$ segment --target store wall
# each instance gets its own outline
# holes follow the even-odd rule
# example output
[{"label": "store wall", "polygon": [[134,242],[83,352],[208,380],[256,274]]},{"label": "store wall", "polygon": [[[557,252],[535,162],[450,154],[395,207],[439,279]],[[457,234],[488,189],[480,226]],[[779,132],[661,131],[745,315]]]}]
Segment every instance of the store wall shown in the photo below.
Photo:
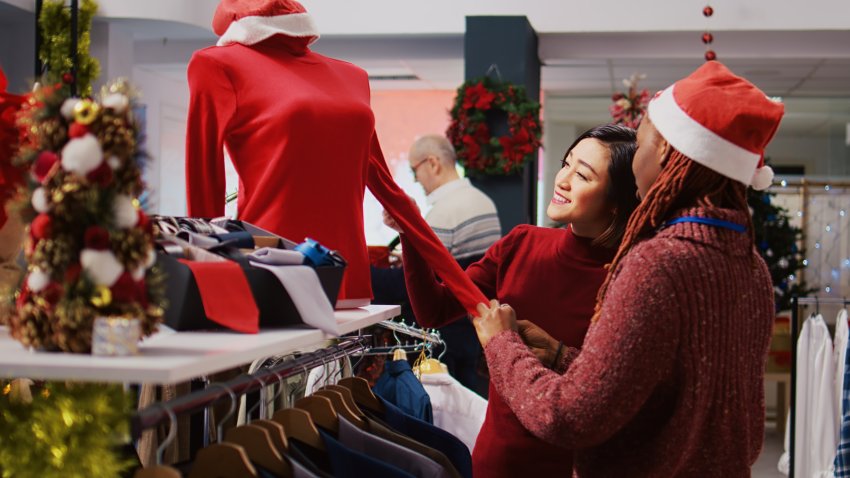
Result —
[{"label": "store wall", "polygon": [[34,66],[35,50],[34,41],[35,35],[34,18],[32,14],[12,7],[2,6],[0,10],[0,66],[3,70],[9,82],[8,90],[15,93],[23,93],[30,89],[34,75]]}]

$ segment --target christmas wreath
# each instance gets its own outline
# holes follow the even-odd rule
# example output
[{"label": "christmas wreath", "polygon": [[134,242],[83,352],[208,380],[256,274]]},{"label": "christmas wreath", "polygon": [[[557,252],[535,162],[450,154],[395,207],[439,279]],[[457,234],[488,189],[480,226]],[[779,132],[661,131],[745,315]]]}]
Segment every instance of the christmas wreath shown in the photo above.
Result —
[{"label": "christmas wreath", "polygon": [[540,104],[527,98],[524,87],[483,77],[465,82],[458,89],[454,105],[451,111],[451,123],[447,131],[448,138],[456,150],[458,161],[470,175],[509,175],[520,171],[525,163],[534,159],[541,144],[542,129],[539,119]]}]

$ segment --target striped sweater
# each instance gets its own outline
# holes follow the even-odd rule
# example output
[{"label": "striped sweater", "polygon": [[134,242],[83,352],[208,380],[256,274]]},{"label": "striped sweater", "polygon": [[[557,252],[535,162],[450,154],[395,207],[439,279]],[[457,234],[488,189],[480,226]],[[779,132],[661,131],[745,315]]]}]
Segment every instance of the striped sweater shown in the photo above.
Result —
[{"label": "striped sweater", "polygon": [[[581,350],[569,349],[557,373],[544,368],[512,330],[494,336],[485,348],[492,384],[528,430],[547,442],[575,449],[574,474],[579,477],[746,477],[760,452],[763,440],[764,412],[763,373],[774,314],[773,291],[767,266],[751,247],[748,234],[695,223],[680,223],[662,230],[653,237],[636,245],[622,261],[610,286],[599,321],[591,325]],[[713,217],[744,224],[746,212],[699,208],[683,211],[680,215]]]},{"label": "striped sweater", "polygon": [[460,259],[483,255],[491,245],[501,237],[501,226],[494,203],[487,195],[473,186],[467,178],[452,181],[437,188],[427,196],[428,203],[433,205],[424,218],[455,259]]}]

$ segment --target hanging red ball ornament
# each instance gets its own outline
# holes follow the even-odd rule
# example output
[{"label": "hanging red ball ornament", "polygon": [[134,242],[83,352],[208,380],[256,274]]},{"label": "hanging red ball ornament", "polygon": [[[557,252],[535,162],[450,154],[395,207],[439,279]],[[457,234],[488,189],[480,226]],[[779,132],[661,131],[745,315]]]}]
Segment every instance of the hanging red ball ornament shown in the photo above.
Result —
[{"label": "hanging red ball ornament", "polygon": [[70,84],[74,82],[74,77],[72,73],[68,72],[67,72],[62,75],[62,79],[63,83],[68,84]]},{"label": "hanging red ball ornament", "polygon": [[713,41],[713,36],[710,32],[706,32],[702,34],[702,40],[704,44],[711,44]]},{"label": "hanging red ball ornament", "polygon": [[703,15],[706,17],[710,17],[712,16],[714,12],[712,7],[710,6],[706,6],[703,10]]},{"label": "hanging red ball ornament", "polygon": [[705,51],[705,57],[706,61],[711,61],[716,60],[716,53],[712,50],[710,49]]}]

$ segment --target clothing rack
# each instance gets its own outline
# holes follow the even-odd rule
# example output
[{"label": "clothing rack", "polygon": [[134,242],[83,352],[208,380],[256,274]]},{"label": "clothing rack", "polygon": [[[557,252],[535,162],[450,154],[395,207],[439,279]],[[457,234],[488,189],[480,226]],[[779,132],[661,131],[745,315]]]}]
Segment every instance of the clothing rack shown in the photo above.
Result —
[{"label": "clothing rack", "polygon": [[850,305],[850,300],[846,299],[809,297],[798,297],[794,296],[791,301],[792,313],[792,318],[790,326],[791,340],[791,375],[790,388],[790,412],[788,428],[789,438],[789,478],[794,478],[795,444],[795,422],[796,414],[795,410],[796,400],[797,350],[798,323],[800,318],[799,309],[800,305],[815,305],[817,308],[816,312],[819,313],[819,307],[821,304],[828,305],[840,305],[844,307]]},{"label": "clothing rack", "polygon": [[382,327],[414,337],[433,344],[444,344],[439,332],[434,329],[430,332],[426,329],[421,329],[415,326],[409,325],[403,322],[398,322],[391,320],[386,320],[377,324]]},{"label": "clothing rack", "polygon": [[272,367],[261,369],[252,374],[243,374],[229,381],[184,395],[166,403],[155,404],[136,413],[131,419],[131,433],[134,439],[139,438],[144,430],[152,428],[170,419],[170,413],[178,415],[203,411],[223,397],[228,397],[232,394],[238,397],[261,389],[286,378],[303,373],[307,370],[344,357],[366,351],[368,347],[368,336],[344,337],[340,342],[333,346],[302,355]]}]

